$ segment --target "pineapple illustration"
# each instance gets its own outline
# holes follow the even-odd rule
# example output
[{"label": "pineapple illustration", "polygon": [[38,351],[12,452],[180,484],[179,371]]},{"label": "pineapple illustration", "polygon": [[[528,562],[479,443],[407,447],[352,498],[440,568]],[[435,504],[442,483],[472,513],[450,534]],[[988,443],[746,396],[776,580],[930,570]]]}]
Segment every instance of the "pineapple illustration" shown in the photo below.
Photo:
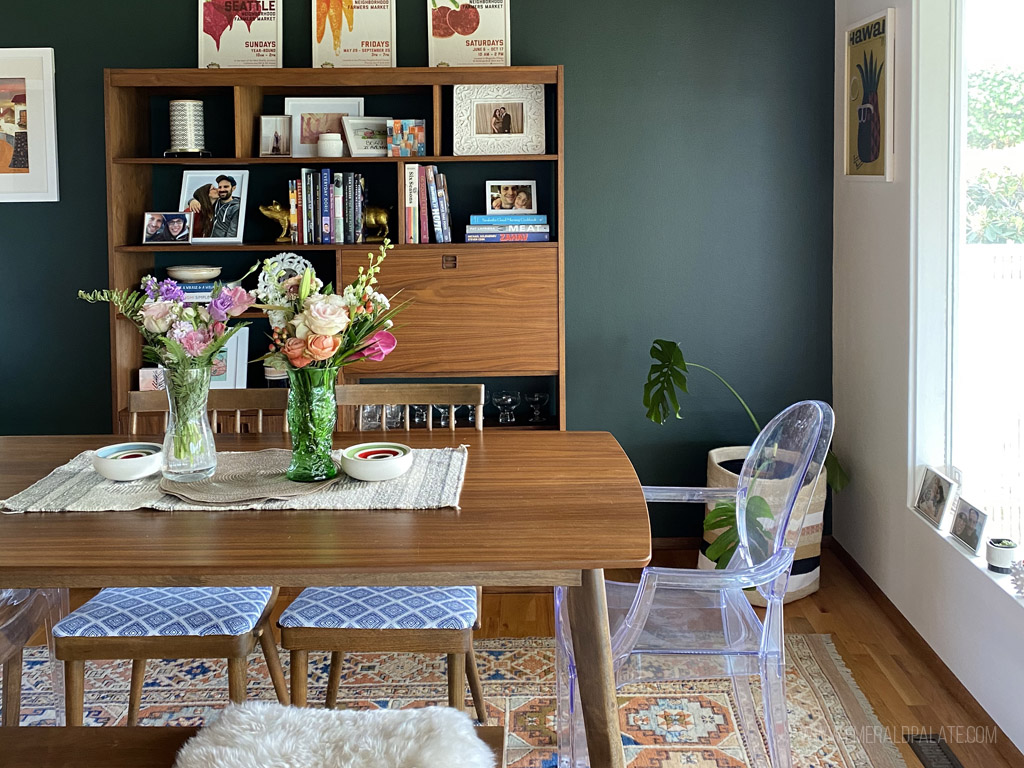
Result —
[{"label": "pineapple illustration", "polygon": [[862,103],[858,108],[858,125],[857,148],[859,158],[865,164],[873,162],[878,158],[881,148],[881,135],[878,90],[884,63],[880,61],[876,62],[872,51],[870,56],[865,52],[863,64],[856,64],[863,87]]}]

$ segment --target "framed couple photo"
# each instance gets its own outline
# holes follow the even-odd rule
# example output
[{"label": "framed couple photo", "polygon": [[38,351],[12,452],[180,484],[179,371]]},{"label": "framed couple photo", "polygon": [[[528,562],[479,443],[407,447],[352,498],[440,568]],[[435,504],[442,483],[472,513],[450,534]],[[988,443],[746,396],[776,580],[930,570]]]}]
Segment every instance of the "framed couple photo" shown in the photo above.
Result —
[{"label": "framed couple photo", "polygon": [[488,180],[486,184],[486,214],[495,215],[524,214],[537,214],[536,180]]},{"label": "framed couple photo", "polygon": [[142,243],[147,245],[152,244],[179,244],[192,242],[191,212],[147,212],[144,216]]},{"label": "framed couple photo", "polygon": [[233,169],[222,171],[184,171],[179,202],[180,211],[191,214],[191,244],[242,244],[245,220],[244,207],[249,171]]},{"label": "framed couple photo", "polygon": [[916,499],[914,509],[936,528],[941,529],[943,525],[943,521],[953,504],[957,487],[957,483],[937,470],[931,467],[925,467],[924,475]]}]

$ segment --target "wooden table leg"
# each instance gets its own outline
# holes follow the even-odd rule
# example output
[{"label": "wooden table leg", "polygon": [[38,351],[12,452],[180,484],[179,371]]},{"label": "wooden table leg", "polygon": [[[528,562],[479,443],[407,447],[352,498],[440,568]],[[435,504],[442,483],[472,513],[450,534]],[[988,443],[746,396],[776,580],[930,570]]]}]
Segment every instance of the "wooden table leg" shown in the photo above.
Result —
[{"label": "wooden table leg", "polygon": [[625,764],[619,727],[608,618],[608,613],[603,570],[583,570],[581,586],[568,589],[568,608],[583,716],[586,729],[588,751],[592,768],[624,768]]}]

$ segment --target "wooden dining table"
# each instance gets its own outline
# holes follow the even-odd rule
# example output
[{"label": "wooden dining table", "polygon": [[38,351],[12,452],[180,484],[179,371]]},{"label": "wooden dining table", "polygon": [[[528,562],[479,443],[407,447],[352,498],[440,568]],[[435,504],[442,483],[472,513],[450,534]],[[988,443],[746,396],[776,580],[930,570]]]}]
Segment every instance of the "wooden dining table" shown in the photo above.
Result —
[{"label": "wooden dining table", "polygon": [[[415,448],[468,445],[468,461],[459,509],[399,510],[258,510],[43,512],[0,515],[0,587],[229,586],[258,584],[285,587],[348,585],[400,585],[565,586],[589,753],[594,768],[621,768],[624,764],[618,720],[604,584],[604,569],[640,568],[649,562],[651,542],[648,513],[642,490],[630,461],[612,435],[602,432],[495,429],[482,431],[415,430],[391,436]],[[0,498],[8,498],[83,451],[119,441],[117,436],[0,436]],[[219,451],[243,451],[288,447],[288,435],[230,434],[216,436]],[[364,433],[337,433],[335,448],[366,441]]]}]

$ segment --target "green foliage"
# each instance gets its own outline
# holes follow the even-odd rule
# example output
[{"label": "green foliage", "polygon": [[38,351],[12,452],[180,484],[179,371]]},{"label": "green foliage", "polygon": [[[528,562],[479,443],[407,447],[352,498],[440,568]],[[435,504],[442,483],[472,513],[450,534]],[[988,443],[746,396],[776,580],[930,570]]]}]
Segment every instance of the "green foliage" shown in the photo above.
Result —
[{"label": "green foliage", "polygon": [[[719,502],[705,518],[703,527],[705,531],[721,530],[720,534],[709,546],[705,554],[709,559],[716,563],[716,569],[724,569],[729,563],[739,543],[739,532],[736,520],[736,508],[735,501]],[[760,521],[773,519],[773,515],[766,500],[759,496],[752,496],[747,501],[745,511],[748,539],[752,542],[770,540],[770,536]]]},{"label": "green foliage", "polygon": [[1005,168],[1000,172],[982,170],[977,177],[967,183],[966,223],[966,242],[971,243],[1024,243],[1024,175]]},{"label": "green foliage", "polygon": [[986,149],[996,149],[1014,146],[1024,141],[1024,72],[1008,69],[975,71],[968,74],[968,125],[967,144],[969,148]]}]

